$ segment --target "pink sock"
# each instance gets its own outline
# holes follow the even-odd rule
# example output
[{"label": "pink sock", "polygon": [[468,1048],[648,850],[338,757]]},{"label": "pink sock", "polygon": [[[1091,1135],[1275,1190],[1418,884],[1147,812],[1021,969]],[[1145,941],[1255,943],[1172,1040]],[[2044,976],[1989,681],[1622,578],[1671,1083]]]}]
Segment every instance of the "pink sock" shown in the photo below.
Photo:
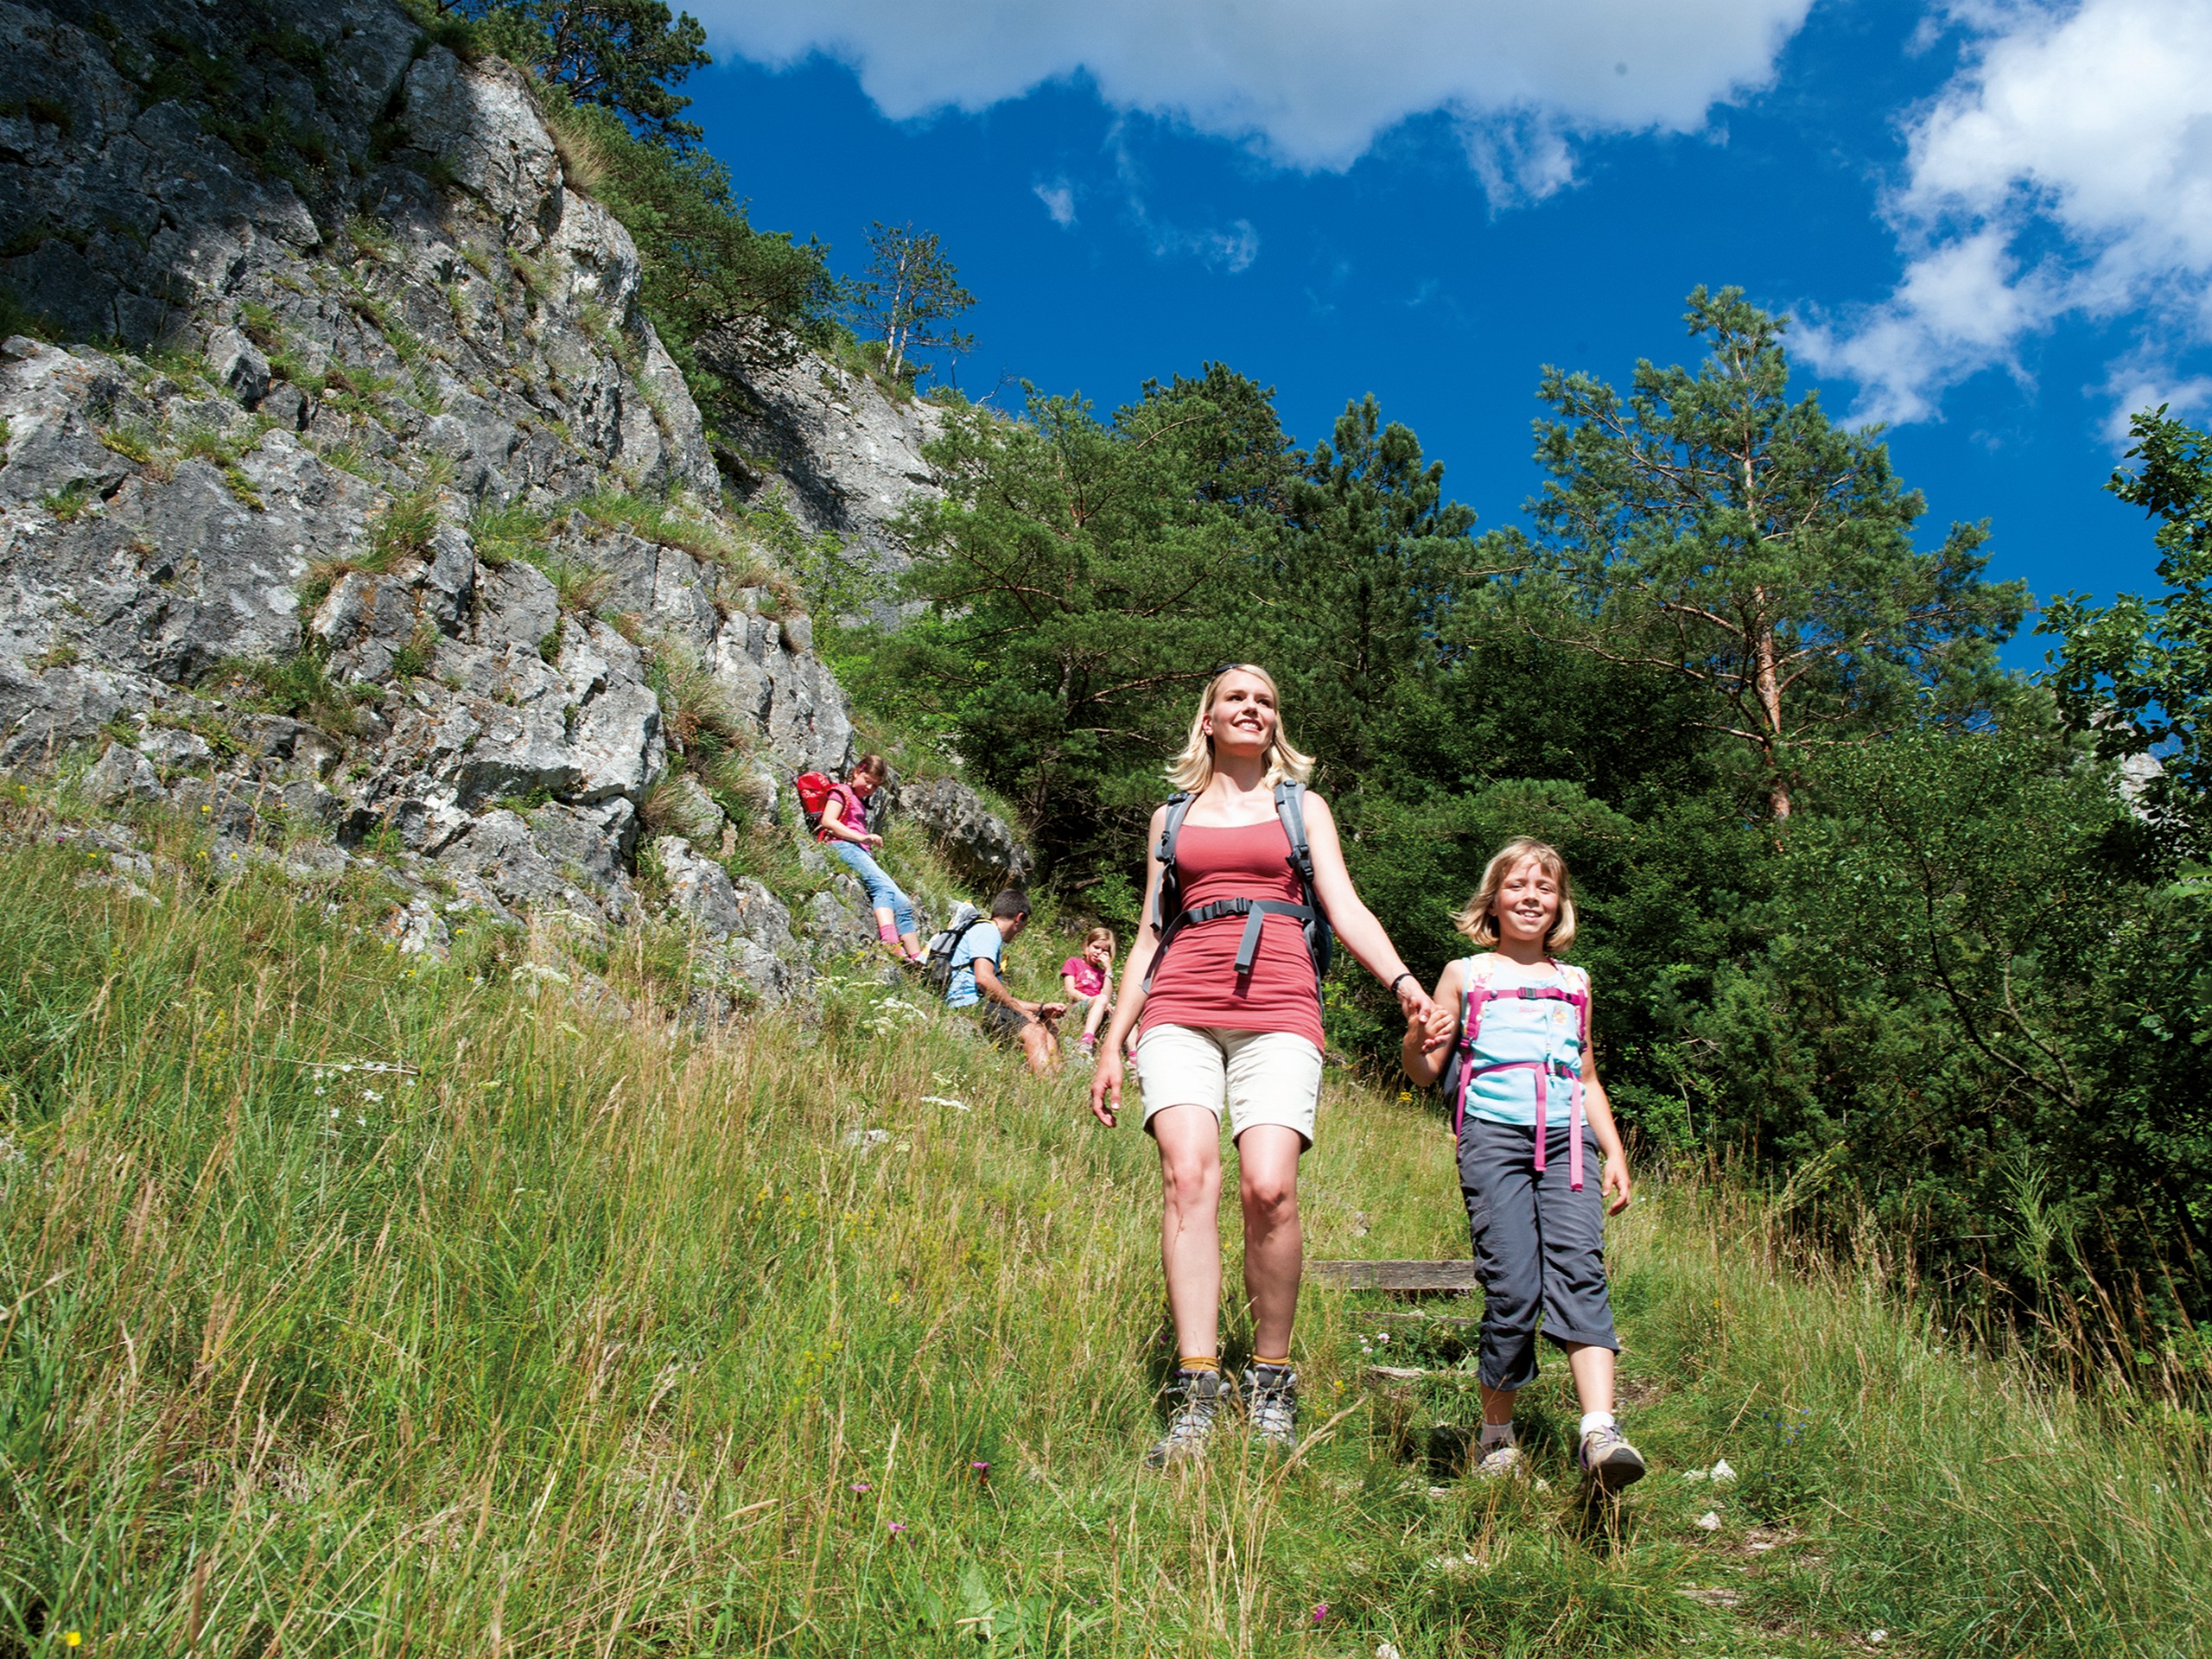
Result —
[{"label": "pink sock", "polygon": [[885,944],[895,946],[899,942],[899,937],[893,923],[883,922],[879,924],[879,931],[880,938]]}]

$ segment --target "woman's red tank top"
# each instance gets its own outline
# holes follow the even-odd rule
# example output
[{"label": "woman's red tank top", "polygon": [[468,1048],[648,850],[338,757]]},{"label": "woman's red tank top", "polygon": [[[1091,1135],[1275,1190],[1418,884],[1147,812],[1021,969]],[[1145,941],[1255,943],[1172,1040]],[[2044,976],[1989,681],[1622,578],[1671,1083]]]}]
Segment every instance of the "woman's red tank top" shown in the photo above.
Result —
[{"label": "woman's red tank top", "polygon": [[[1293,917],[1265,915],[1251,975],[1239,977],[1234,966],[1247,918],[1231,916],[1182,928],[1160,962],[1142,1011],[1140,1033],[1160,1025],[1291,1033],[1325,1046],[1317,979],[1300,926]],[[1175,851],[1185,909],[1237,896],[1300,903],[1305,897],[1291,861],[1290,842],[1279,818],[1237,828],[1183,824]]]}]

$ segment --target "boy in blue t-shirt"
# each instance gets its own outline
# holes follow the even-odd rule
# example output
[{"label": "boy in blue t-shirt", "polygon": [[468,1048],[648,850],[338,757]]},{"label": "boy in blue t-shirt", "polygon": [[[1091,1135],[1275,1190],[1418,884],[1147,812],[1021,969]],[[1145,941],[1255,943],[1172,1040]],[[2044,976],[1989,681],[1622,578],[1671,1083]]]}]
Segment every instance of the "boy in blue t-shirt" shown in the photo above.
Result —
[{"label": "boy in blue t-shirt", "polygon": [[1005,944],[1024,928],[1029,915],[1026,894],[1009,887],[994,899],[989,917],[973,925],[954,949],[945,1001],[951,1007],[982,1007],[981,1024],[992,1039],[1020,1046],[1036,1075],[1052,1076],[1059,1070],[1060,1054],[1052,1026],[1066,1010],[1064,1003],[1029,1001],[1015,997],[1006,986],[999,970]]}]

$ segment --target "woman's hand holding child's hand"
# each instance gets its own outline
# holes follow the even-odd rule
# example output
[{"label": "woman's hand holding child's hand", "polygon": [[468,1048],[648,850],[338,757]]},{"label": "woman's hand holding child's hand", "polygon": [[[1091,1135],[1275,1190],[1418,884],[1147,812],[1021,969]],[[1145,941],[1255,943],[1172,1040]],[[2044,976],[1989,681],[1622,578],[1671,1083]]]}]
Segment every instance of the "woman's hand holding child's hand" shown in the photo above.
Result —
[{"label": "woman's hand holding child's hand", "polygon": [[1433,1006],[1429,996],[1410,976],[1404,976],[1399,981],[1395,994],[1410,1027],[1416,1022],[1427,1022],[1433,1017]]},{"label": "woman's hand holding child's hand", "polygon": [[1436,1004],[1432,1008],[1426,1023],[1422,1045],[1424,1052],[1431,1053],[1449,1046],[1458,1034],[1458,1017],[1456,1009],[1447,1004]]}]

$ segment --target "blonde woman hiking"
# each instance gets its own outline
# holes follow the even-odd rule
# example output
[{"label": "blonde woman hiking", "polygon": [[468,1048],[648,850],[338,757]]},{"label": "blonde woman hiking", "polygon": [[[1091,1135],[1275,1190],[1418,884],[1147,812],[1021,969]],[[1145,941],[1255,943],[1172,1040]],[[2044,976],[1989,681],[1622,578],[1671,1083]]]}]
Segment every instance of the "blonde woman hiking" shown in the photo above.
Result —
[{"label": "blonde woman hiking", "polygon": [[[1625,1154],[1589,1050],[1590,982],[1586,971],[1558,960],[1573,944],[1576,919],[1567,867],[1555,848],[1526,837],[1511,841],[1489,861],[1476,894],[1452,920],[1478,950],[1443,970],[1427,1019],[1408,1019],[1401,1057],[1407,1074],[1421,1086],[1435,1082],[1455,1047],[1459,1069],[1451,1092],[1460,1173],[1485,1298],[1480,1333],[1481,1475],[1495,1478],[1524,1471],[1512,1419],[1516,1393],[1535,1378],[1538,1330],[1565,1351],[1581,1406],[1578,1459],[1590,1484],[1609,1494],[1643,1477],[1645,1461],[1619,1431],[1614,1414],[1616,1339],[1602,1254],[1603,1213],[1624,1211],[1633,1192]],[[1594,1181],[1587,1166],[1592,1156],[1603,1160]]]},{"label": "blonde woman hiking", "polygon": [[1168,778],[1177,793],[1151,817],[1145,910],[1149,923],[1133,944],[1091,1084],[1093,1114],[1109,1128],[1118,1122],[1125,1041],[1134,1027],[1146,1130],[1159,1146],[1164,1190],[1162,1259],[1180,1358],[1171,1392],[1177,1403],[1166,1435],[1147,1455],[1152,1467],[1204,1456],[1224,1393],[1219,1359],[1221,1119],[1225,1108],[1239,1163],[1246,1294],[1254,1319],[1254,1363],[1243,1379],[1253,1431],[1274,1448],[1295,1446],[1296,1395],[1290,1345],[1303,1258],[1296,1186],[1299,1160],[1313,1141],[1324,1055],[1319,979],[1329,963],[1331,924],[1355,957],[1395,993],[1409,1022],[1428,1019],[1430,1001],[1351,886],[1327,804],[1304,788],[1313,763],[1284,736],[1276,683],[1263,668],[1240,663],[1215,671]]}]

